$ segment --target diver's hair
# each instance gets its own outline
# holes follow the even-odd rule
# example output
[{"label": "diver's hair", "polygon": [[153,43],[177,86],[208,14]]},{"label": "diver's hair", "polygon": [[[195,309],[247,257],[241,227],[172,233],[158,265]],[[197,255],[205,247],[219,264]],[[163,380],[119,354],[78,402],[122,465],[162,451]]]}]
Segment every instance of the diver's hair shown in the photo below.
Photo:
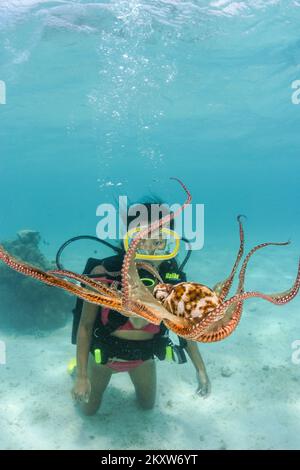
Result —
[{"label": "diver's hair", "polygon": [[[169,210],[165,203],[159,198],[155,197],[148,198],[143,201],[136,203],[132,204],[131,207],[135,207],[137,213],[141,213],[142,208],[146,207],[148,220],[147,221],[149,225],[154,221],[151,218],[153,205],[161,206],[158,215],[158,220],[161,220],[165,216],[170,214]],[[130,215],[127,212],[127,231],[129,226],[138,216]],[[169,224],[169,228],[174,231],[174,219],[172,219]],[[138,209],[140,205],[141,210]]]}]

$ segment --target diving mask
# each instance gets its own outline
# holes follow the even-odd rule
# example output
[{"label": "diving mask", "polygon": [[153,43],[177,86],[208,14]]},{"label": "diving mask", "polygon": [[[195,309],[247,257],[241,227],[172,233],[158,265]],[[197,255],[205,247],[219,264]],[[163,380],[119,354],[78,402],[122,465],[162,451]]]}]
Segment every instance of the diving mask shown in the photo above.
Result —
[{"label": "diving mask", "polygon": [[[142,239],[138,247],[136,254],[135,259],[152,260],[166,260],[174,258],[178,253],[180,246],[180,237],[176,232],[163,227],[159,231],[157,235]],[[124,237],[124,249],[127,251],[131,243],[144,227],[137,227],[128,231]]]}]

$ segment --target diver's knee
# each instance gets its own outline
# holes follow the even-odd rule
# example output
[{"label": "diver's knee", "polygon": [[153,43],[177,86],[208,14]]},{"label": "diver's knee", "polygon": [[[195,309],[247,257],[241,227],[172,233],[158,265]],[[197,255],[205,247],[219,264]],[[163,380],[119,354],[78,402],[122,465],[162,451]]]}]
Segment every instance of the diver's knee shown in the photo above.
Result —
[{"label": "diver's knee", "polygon": [[81,408],[82,413],[86,416],[92,416],[96,415],[97,412],[99,408],[95,409],[91,409]]},{"label": "diver's knee", "polygon": [[144,410],[150,410],[154,408],[155,404],[155,398],[147,399],[142,399],[138,397],[137,396],[137,401],[140,408]]},{"label": "diver's knee", "polygon": [[152,403],[140,403],[140,405],[141,409],[146,410],[152,410],[154,408],[155,404],[154,402]]},{"label": "diver's knee", "polygon": [[80,408],[82,412],[85,416],[93,416],[97,413],[100,408],[102,400],[96,403],[90,403],[82,404]]},{"label": "diver's knee", "polygon": [[98,411],[100,407],[101,406],[95,407],[88,407],[82,406],[81,409],[82,413],[86,416],[95,416]]}]

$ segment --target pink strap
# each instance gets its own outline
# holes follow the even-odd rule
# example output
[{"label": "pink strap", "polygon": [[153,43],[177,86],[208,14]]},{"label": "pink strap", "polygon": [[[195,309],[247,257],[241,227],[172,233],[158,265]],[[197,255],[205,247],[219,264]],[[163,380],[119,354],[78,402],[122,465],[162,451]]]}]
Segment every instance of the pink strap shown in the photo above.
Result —
[{"label": "pink strap", "polygon": [[104,308],[102,308],[101,315],[102,321],[105,326],[108,322],[108,317],[110,309],[111,308],[106,307]]},{"label": "pink strap", "polygon": [[[110,309],[109,307],[102,307],[102,321],[105,326],[108,322],[108,317]],[[105,282],[110,283],[117,282],[114,280],[101,277],[98,278],[92,278],[94,279],[102,281],[100,282]]]}]

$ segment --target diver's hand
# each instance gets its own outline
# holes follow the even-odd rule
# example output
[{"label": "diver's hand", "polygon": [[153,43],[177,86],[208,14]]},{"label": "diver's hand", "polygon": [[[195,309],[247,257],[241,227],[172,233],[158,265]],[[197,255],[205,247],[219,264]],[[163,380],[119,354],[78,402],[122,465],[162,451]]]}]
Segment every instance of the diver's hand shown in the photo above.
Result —
[{"label": "diver's hand", "polygon": [[71,392],[72,397],[75,401],[79,402],[83,402],[87,403],[88,402],[91,391],[91,385],[90,380],[86,377],[82,378],[78,377],[75,382],[74,386]]},{"label": "diver's hand", "polygon": [[211,391],[211,384],[207,374],[202,371],[197,371],[196,376],[198,384],[198,386],[196,391],[197,395],[198,395],[203,398],[207,398],[210,395]]}]

